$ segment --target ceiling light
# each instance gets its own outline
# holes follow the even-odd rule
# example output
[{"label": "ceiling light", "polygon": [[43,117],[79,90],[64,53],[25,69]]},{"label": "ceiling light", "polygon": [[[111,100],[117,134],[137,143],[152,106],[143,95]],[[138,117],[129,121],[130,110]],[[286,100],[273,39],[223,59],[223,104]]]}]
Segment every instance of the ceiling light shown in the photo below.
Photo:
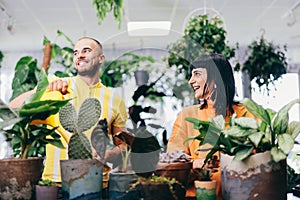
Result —
[{"label": "ceiling light", "polygon": [[136,21],[134,22],[132,21],[127,23],[127,27],[128,35],[131,36],[165,36],[169,34],[171,26],[171,22],[169,21]]}]

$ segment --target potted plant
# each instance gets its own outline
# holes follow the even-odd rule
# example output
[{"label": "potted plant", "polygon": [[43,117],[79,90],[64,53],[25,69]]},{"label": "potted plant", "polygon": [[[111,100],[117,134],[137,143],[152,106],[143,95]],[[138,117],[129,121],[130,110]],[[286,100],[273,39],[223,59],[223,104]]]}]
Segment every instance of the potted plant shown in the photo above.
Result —
[{"label": "potted plant", "polygon": [[67,104],[68,100],[61,101],[49,100],[45,100],[43,94],[45,90],[44,88],[48,85],[45,73],[41,73],[40,80],[37,89],[38,92],[26,103],[19,110],[13,110],[1,101],[0,102],[0,120],[0,130],[4,131],[4,133],[13,150],[14,156],[17,158],[8,158],[0,160],[1,175],[0,188],[0,199],[15,198],[30,199],[34,193],[34,186],[40,178],[43,169],[44,149],[46,144],[52,144],[63,149],[63,145],[60,141],[60,135],[55,132],[57,127],[50,128],[38,122],[47,118],[51,115],[57,113],[61,107]]},{"label": "potted plant", "polygon": [[[284,46],[282,51],[279,46],[274,45],[272,42],[268,42],[262,35],[258,41],[253,41],[248,47],[246,51],[246,59],[240,69],[239,68],[240,66],[236,67],[235,70],[240,70],[246,73],[249,77],[250,81],[254,80],[258,87],[259,87],[260,92],[264,87],[267,92],[269,92],[271,83],[274,87],[274,82],[287,72],[287,59],[285,55],[284,51],[286,51],[286,46]],[[251,84],[249,90],[251,95]]]},{"label": "potted plant", "polygon": [[[220,162],[222,177],[222,190],[224,199],[254,199],[258,197],[261,199],[286,199],[287,173],[286,158],[293,147],[295,138],[298,136],[300,128],[300,122],[289,122],[289,116],[288,112],[294,104],[300,103],[300,99],[294,100],[284,106],[277,112],[270,109],[265,109],[252,100],[247,98],[241,101],[246,107],[248,111],[254,115],[258,119],[244,117],[236,118],[234,114],[227,124],[223,117],[219,116],[212,118],[210,122],[189,118],[187,120],[193,123],[195,128],[201,131],[199,135],[189,139],[200,139],[200,145],[208,143],[214,146],[208,154],[205,161],[207,161],[215,152],[221,152]],[[267,184],[264,180],[268,180]]]},{"label": "potted plant", "polygon": [[196,174],[196,179],[194,183],[196,190],[196,197],[197,199],[214,200],[216,199],[216,180],[211,180],[213,173],[218,172],[217,168],[219,167],[219,161],[218,156],[215,155],[205,163],[204,163],[202,167],[198,169],[193,169],[193,174]]},{"label": "potted plant", "polygon": [[39,180],[38,183],[35,188],[36,190],[36,200],[46,200],[44,199],[51,200],[56,200],[57,198],[58,188],[56,184],[56,182],[54,182],[48,179],[43,179],[45,180]]},{"label": "potted plant", "polygon": [[155,176],[145,177],[139,177],[137,181],[133,184],[131,186],[129,190],[130,191],[136,189],[141,192],[140,193],[139,199],[151,200],[158,199],[167,199],[174,200],[185,199],[185,190],[183,185],[178,181],[174,178],[165,177],[161,176],[157,176],[153,175]]},{"label": "potted plant", "polygon": [[[80,107],[78,113],[70,102],[66,106],[62,107],[59,113],[59,119],[61,124],[64,129],[72,134],[68,144],[68,160],[60,160],[62,183],[62,189],[64,198],[70,199],[83,198],[89,199],[90,198],[100,198],[102,194],[102,178],[104,162],[104,156],[108,140],[108,136],[107,123],[106,119],[99,120],[101,113],[101,105],[99,100],[95,98],[86,98]],[[95,125],[91,135],[91,143],[84,132],[88,130]],[[92,145],[97,153],[100,159],[93,159],[92,152]]]}]

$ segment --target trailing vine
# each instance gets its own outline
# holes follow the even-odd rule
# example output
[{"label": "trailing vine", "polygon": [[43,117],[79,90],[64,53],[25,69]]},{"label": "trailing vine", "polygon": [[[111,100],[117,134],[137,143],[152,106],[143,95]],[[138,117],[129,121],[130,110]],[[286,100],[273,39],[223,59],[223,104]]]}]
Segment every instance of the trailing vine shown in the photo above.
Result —
[{"label": "trailing vine", "polygon": [[115,20],[117,20],[119,29],[120,27],[122,14],[123,0],[92,0],[93,5],[96,7],[98,20],[98,24],[101,25],[102,22],[105,18],[107,13],[111,12],[113,9],[113,15]]}]

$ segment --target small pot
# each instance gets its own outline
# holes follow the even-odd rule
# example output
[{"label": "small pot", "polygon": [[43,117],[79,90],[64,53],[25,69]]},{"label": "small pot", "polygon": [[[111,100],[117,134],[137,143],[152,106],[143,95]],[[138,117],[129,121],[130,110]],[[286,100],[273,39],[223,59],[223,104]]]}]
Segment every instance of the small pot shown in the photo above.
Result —
[{"label": "small pot", "polygon": [[213,181],[194,181],[194,183],[196,190],[196,194],[197,200],[199,199],[204,200],[216,200],[216,180],[211,180]]},{"label": "small pot", "polygon": [[36,200],[55,200],[57,199],[58,187],[56,186],[44,186],[36,185]]}]

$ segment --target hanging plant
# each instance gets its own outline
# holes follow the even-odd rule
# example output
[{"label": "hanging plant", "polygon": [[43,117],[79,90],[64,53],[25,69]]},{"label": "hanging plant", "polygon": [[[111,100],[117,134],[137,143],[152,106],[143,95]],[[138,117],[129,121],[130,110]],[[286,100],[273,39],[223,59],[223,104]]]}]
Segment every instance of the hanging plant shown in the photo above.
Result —
[{"label": "hanging plant", "polygon": [[[287,72],[287,59],[284,52],[280,50],[280,47],[275,45],[271,42],[269,42],[262,36],[259,40],[251,43],[246,51],[247,58],[242,67],[241,71],[245,72],[249,75],[250,81],[254,80],[260,89],[264,86],[268,92],[270,89],[269,87],[270,83],[274,85],[274,82],[284,74]],[[286,46],[284,46],[284,51],[286,51]]]},{"label": "hanging plant", "polygon": [[115,19],[116,20],[117,20],[119,28],[120,28],[122,14],[123,0],[92,0],[93,5],[96,7],[98,20],[98,24],[101,25],[102,22],[105,18],[107,13],[111,12],[113,9],[113,15]]},{"label": "hanging plant", "polygon": [[238,46],[231,48],[226,41],[226,35],[227,33],[224,27],[223,21],[217,16],[213,17],[209,17],[206,13],[205,15],[199,15],[191,17],[184,32],[184,36],[174,43],[170,44],[167,48],[169,53],[169,55],[167,59],[169,67],[174,67],[175,65],[177,78],[176,84],[173,88],[173,92],[177,98],[181,100],[182,104],[187,101],[192,101],[190,100],[194,98],[193,91],[187,82],[190,78],[189,69],[189,65],[198,57],[206,53],[218,53],[224,55],[228,59],[235,57],[235,51]]},{"label": "hanging plant", "polygon": [[193,61],[199,56],[205,53],[219,53],[223,55],[228,59],[229,59],[235,56],[235,49],[228,46],[226,42],[226,32],[223,26],[223,22],[220,18],[216,16],[211,18],[207,15],[199,15],[195,16],[190,19],[184,32],[184,36],[175,43],[171,44],[167,47],[169,54],[168,61],[169,67],[174,65],[178,68],[178,73],[184,73],[187,80],[189,77],[188,70],[189,64]]}]

